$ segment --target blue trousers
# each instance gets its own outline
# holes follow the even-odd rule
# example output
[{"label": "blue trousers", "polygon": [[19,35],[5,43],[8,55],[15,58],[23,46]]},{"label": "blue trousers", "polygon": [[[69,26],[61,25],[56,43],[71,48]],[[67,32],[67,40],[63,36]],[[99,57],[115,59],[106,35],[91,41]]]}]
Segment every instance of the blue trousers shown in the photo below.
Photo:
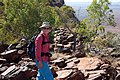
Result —
[{"label": "blue trousers", "polygon": [[[42,61],[42,66],[43,64],[42,68],[39,68],[38,71],[36,78],[36,80],[54,80],[52,73],[47,62]],[[38,61],[34,61],[36,62],[36,66],[38,66]]]}]

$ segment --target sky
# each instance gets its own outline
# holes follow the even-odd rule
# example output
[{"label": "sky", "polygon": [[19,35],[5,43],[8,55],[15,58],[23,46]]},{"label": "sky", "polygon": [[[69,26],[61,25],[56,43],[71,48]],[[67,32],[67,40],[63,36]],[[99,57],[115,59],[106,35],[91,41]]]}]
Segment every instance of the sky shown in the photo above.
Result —
[{"label": "sky", "polygon": [[[92,0],[63,0],[66,2],[92,2]],[[120,2],[120,0],[108,0],[111,2]]]}]

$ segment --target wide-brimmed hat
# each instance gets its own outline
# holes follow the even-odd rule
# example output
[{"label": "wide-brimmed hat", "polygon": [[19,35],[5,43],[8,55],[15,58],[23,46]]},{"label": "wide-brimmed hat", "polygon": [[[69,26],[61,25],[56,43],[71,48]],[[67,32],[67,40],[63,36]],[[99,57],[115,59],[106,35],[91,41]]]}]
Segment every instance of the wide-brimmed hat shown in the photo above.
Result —
[{"label": "wide-brimmed hat", "polygon": [[49,22],[44,22],[43,21],[42,26],[39,27],[42,28],[47,28],[45,27],[50,28],[52,27],[50,25]]}]

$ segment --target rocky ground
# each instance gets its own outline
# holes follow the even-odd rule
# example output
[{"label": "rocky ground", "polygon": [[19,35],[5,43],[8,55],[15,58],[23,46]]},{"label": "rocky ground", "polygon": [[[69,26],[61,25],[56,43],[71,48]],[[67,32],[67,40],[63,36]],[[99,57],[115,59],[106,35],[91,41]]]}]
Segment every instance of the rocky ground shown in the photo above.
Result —
[{"label": "rocky ground", "polygon": [[[55,37],[54,41],[55,43],[51,45],[51,50],[54,50],[54,53],[52,53],[53,55],[49,64],[53,74],[55,80],[120,80],[120,52],[116,53],[115,50],[120,50],[120,45],[115,46],[117,47],[111,48],[112,47],[107,48],[104,52],[100,52],[99,54],[93,54],[97,56],[89,56],[86,53],[82,52],[81,47],[79,43],[79,39],[77,39],[76,51],[74,53],[73,48],[73,43],[74,37],[73,35],[68,33],[65,29],[62,28],[55,31]],[[29,58],[26,52],[26,47],[27,45],[25,40],[23,38],[19,43],[11,44],[12,45],[2,44],[0,46],[0,80],[35,80],[35,77],[37,73],[37,69],[33,60]]]}]

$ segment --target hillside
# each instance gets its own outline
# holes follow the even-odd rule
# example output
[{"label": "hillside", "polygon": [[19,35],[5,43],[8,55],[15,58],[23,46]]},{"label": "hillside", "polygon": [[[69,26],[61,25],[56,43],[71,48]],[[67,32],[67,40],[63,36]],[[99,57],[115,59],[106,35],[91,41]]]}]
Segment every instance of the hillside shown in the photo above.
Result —
[{"label": "hillside", "polygon": [[[86,9],[88,5],[89,7],[90,3],[88,2],[86,2],[82,3],[84,2],[80,3],[72,2],[71,4],[70,2],[65,4],[68,5],[72,7],[74,8],[72,9],[74,9],[76,13],[75,13],[79,20],[81,20],[85,18],[86,16],[87,18],[87,14]],[[106,31],[109,31],[113,32],[117,33],[115,32],[120,33],[120,15],[119,17],[120,13],[120,3],[118,2],[119,3],[113,2],[115,3],[111,3],[110,8],[112,9],[115,16],[115,22],[117,23],[116,27],[112,27],[106,26]],[[83,14],[84,14],[84,15],[83,16]]]}]

